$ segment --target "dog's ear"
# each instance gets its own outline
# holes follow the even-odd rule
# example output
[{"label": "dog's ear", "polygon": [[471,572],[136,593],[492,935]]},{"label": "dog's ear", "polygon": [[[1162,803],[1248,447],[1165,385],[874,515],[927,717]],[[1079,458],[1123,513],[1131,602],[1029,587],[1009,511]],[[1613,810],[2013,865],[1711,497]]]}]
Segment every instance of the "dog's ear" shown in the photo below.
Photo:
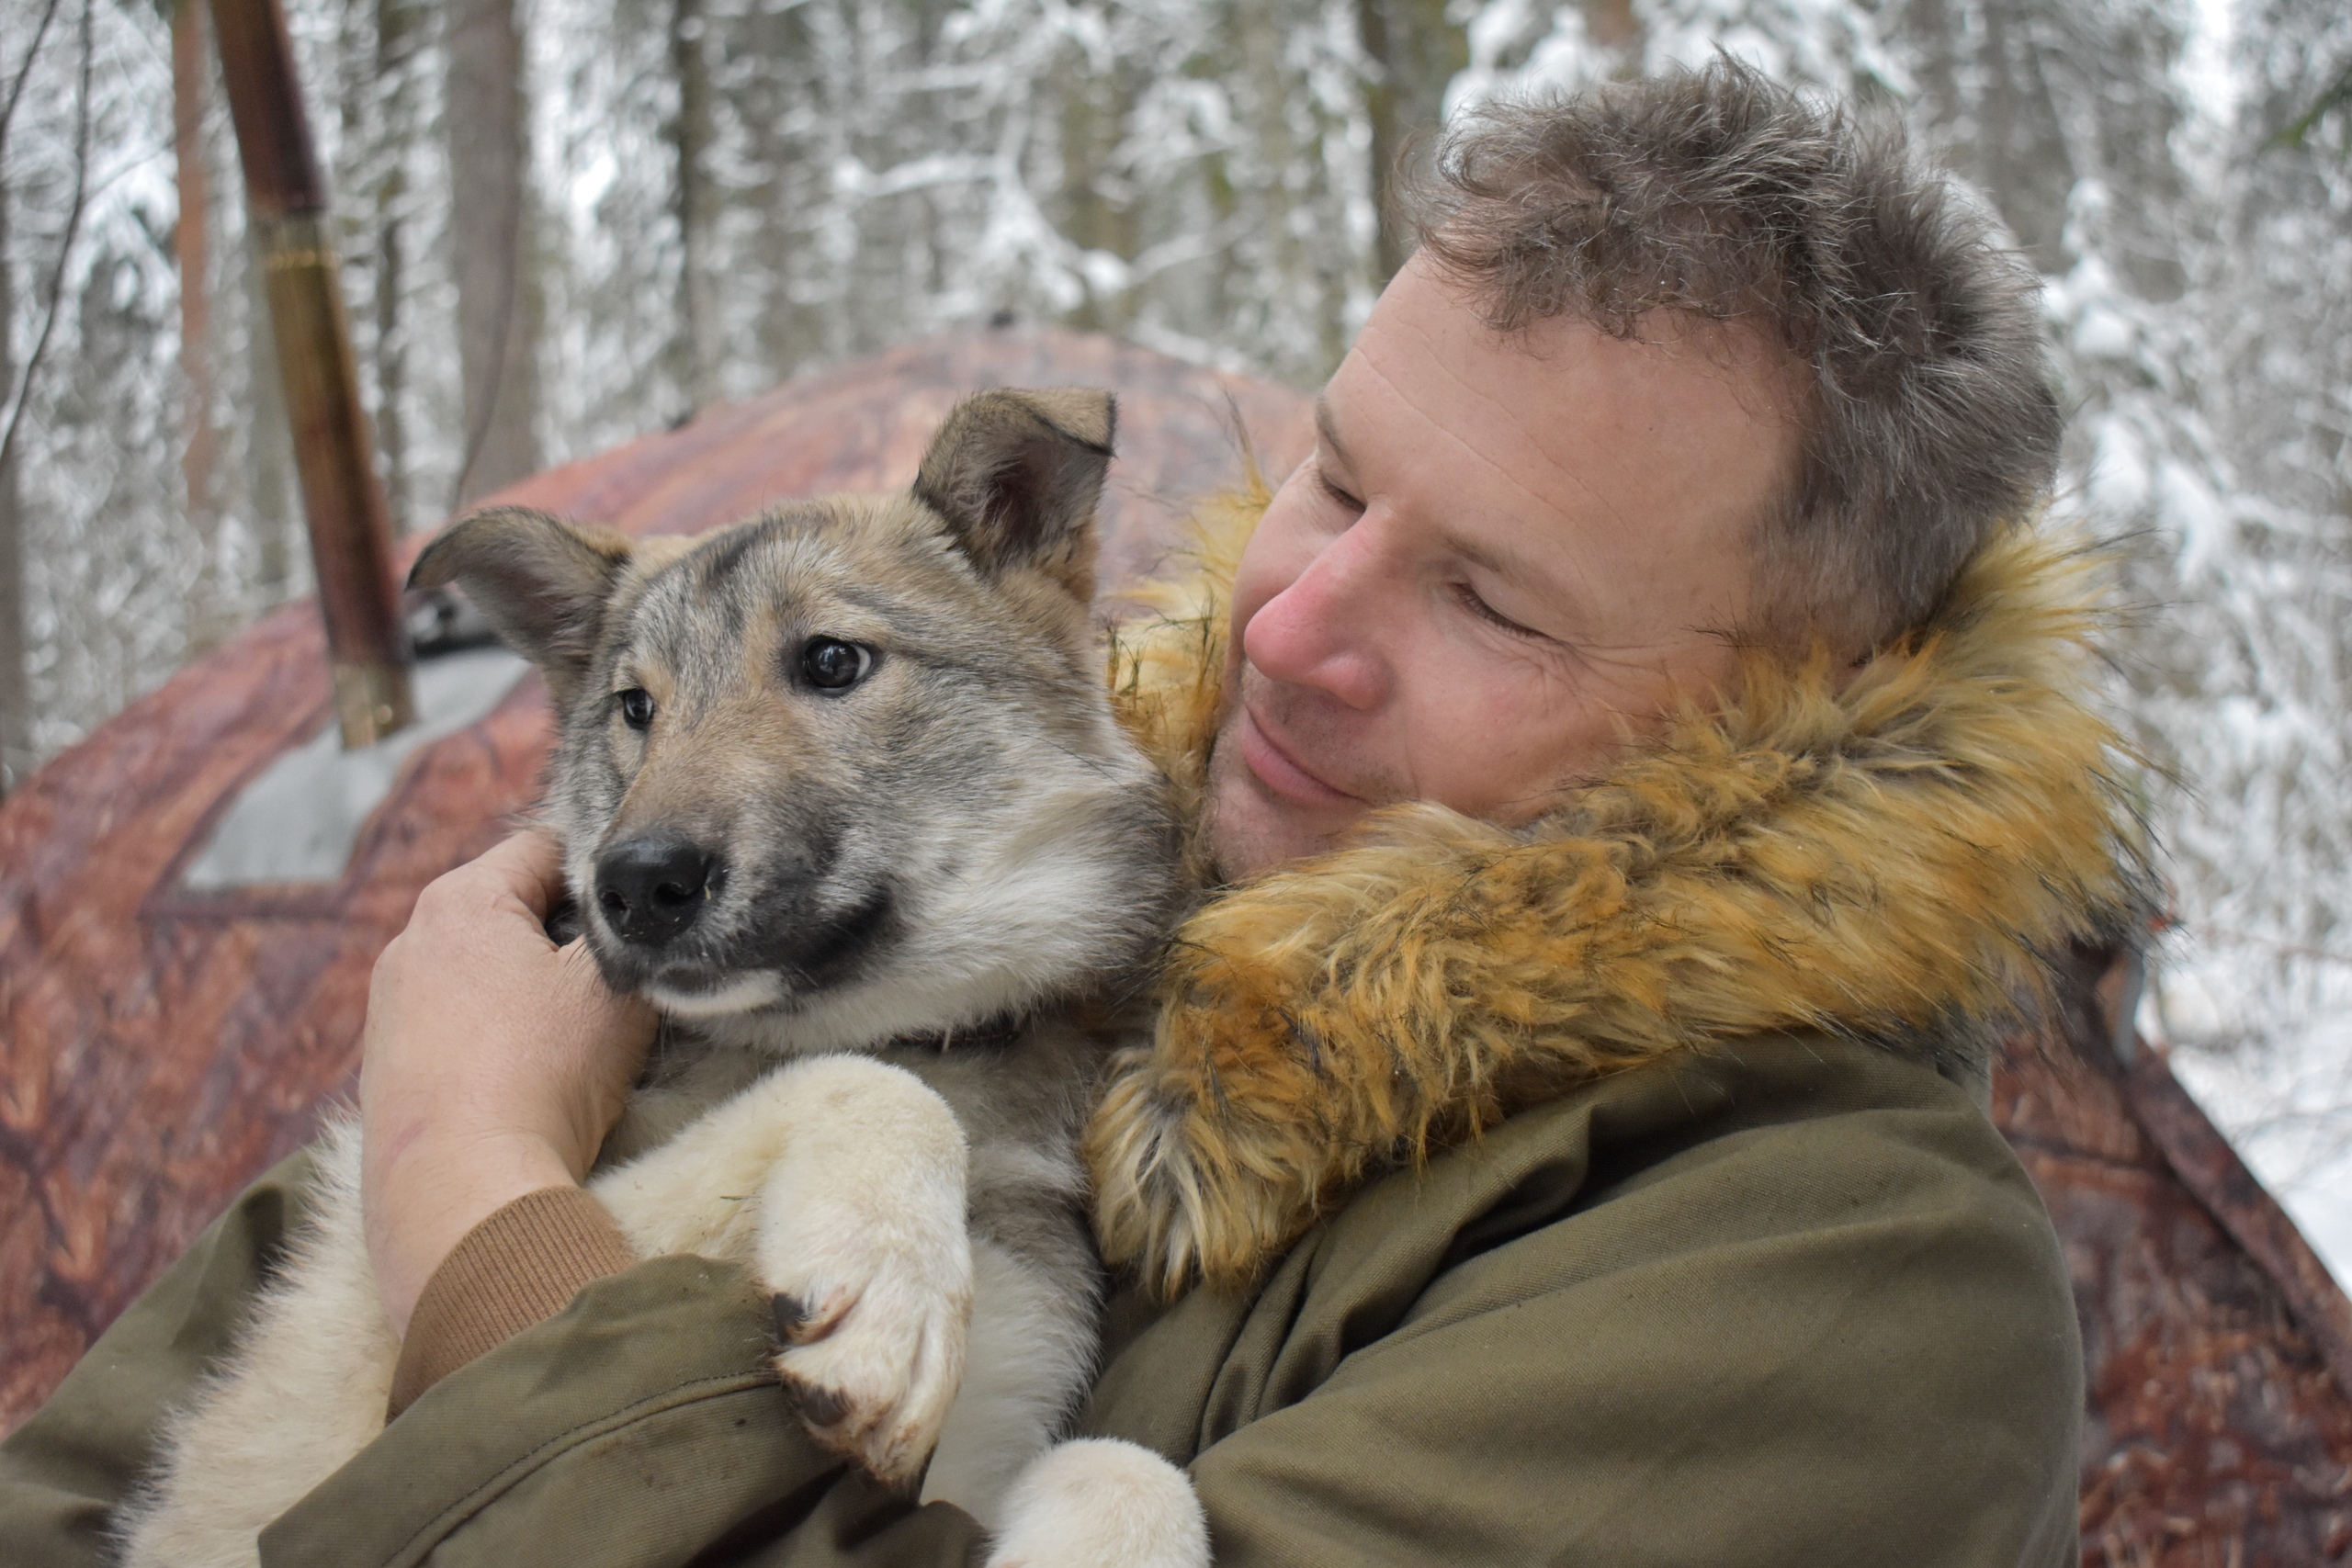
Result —
[{"label": "dog's ear", "polygon": [[605,604],[632,557],[628,538],[609,528],[579,525],[523,507],[499,507],[471,514],[443,532],[421,553],[409,576],[411,588],[428,588],[457,582],[510,646],[539,666],[560,709],[569,705],[594,655]]},{"label": "dog's ear", "polygon": [[962,548],[987,575],[1017,566],[1038,570],[1060,581],[1083,601],[1092,597],[1096,539],[1093,516],[1113,450],[1116,404],[1111,393],[1083,388],[1046,390],[990,389],[958,403],[934,437],[913,487],[914,497],[941,514]]}]

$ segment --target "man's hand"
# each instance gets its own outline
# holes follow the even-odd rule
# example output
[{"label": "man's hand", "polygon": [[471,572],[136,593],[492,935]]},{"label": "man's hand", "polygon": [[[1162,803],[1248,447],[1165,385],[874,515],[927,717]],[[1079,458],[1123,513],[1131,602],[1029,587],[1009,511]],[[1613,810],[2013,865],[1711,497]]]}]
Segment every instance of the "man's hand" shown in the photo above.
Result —
[{"label": "man's hand", "polygon": [[392,1328],[403,1336],[416,1301],[435,1269],[467,1232],[506,1203],[534,1190],[582,1181],[615,1119],[654,1032],[651,1010],[606,989],[582,942],[559,949],[545,937],[542,921],[561,890],[559,845],[548,833],[526,830],[428,886],[407,927],[382,953],[373,972],[365,1031],[362,1075],[363,1189],[368,1251]]}]

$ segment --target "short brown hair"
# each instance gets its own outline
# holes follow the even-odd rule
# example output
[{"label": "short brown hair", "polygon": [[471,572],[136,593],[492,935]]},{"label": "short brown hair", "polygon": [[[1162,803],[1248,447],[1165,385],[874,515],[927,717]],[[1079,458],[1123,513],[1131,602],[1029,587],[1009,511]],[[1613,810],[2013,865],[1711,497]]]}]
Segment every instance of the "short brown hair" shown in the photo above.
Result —
[{"label": "short brown hair", "polygon": [[1900,127],[1815,101],[1726,59],[1711,65],[1567,96],[1492,103],[1465,114],[1443,137],[1432,166],[1403,187],[1402,205],[1439,270],[1469,287],[1498,331],[1572,313],[1617,336],[1634,336],[1646,313],[1662,309],[1764,327],[1804,369],[1806,403],[1799,474],[1760,526],[1758,547],[1765,625],[1775,636],[1812,629],[1847,645],[1871,646],[1923,623],[1969,559],[2000,529],[2028,516],[2054,478],[2062,421],[2050,382],[2033,270],[2007,243],[1983,201],[1909,151]]}]

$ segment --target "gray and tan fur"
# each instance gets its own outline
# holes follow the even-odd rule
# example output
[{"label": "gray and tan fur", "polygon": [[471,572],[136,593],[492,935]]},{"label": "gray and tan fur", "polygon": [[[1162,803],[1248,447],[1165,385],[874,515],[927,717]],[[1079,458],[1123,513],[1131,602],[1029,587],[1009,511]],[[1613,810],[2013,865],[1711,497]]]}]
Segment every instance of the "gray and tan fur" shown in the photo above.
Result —
[{"label": "gray and tan fur", "polygon": [[[586,939],[609,983],[651,998],[668,1017],[663,1042],[591,1183],[641,1256],[685,1251],[742,1261],[802,1314],[776,1364],[814,1435],[888,1481],[912,1477],[1000,1529],[996,1563],[1205,1563],[1202,1518],[1181,1472],[1127,1444],[1054,1443],[1091,1372],[1101,1290],[1074,1145],[1105,1055],[1129,1030],[1122,987],[1160,939],[1173,905],[1172,838],[1159,778],[1114,719],[1091,619],[1096,505],[1114,433],[1105,393],[984,392],[951,412],[906,495],[812,500],[699,539],[644,543],[511,508],[465,520],[424,553],[413,581],[458,583],[544,674],[562,725],[545,814],[562,836]],[[152,1499],[126,1530],[129,1562],[178,1567],[254,1562],[254,1536],[379,1429],[397,1344],[383,1320],[361,1239],[356,1131],[342,1127],[323,1143],[321,1217],[262,1303],[237,1357],[171,1432]]]}]

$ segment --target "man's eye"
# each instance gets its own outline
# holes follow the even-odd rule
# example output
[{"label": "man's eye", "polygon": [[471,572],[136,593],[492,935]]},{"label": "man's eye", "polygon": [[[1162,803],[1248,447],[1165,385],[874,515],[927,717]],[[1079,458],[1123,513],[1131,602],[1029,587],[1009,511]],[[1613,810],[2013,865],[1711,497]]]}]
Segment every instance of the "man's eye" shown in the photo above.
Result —
[{"label": "man's eye", "polygon": [[858,683],[871,669],[873,662],[872,651],[863,646],[834,638],[820,637],[811,639],[803,649],[800,662],[802,672],[810,684],[828,693],[842,692]]},{"label": "man's eye", "polygon": [[1468,583],[1459,583],[1454,586],[1457,596],[1473,614],[1498,627],[1518,636],[1532,638],[1541,637],[1540,633],[1502,615],[1492,607]]},{"label": "man's eye", "polygon": [[1348,491],[1333,481],[1329,476],[1318,471],[1318,481],[1327,497],[1344,509],[1352,513],[1360,513],[1365,510],[1364,502],[1358,497]]},{"label": "man's eye", "polygon": [[625,723],[631,728],[641,732],[649,728],[654,716],[655,705],[650,694],[643,688],[628,688],[616,694],[616,702]]}]

